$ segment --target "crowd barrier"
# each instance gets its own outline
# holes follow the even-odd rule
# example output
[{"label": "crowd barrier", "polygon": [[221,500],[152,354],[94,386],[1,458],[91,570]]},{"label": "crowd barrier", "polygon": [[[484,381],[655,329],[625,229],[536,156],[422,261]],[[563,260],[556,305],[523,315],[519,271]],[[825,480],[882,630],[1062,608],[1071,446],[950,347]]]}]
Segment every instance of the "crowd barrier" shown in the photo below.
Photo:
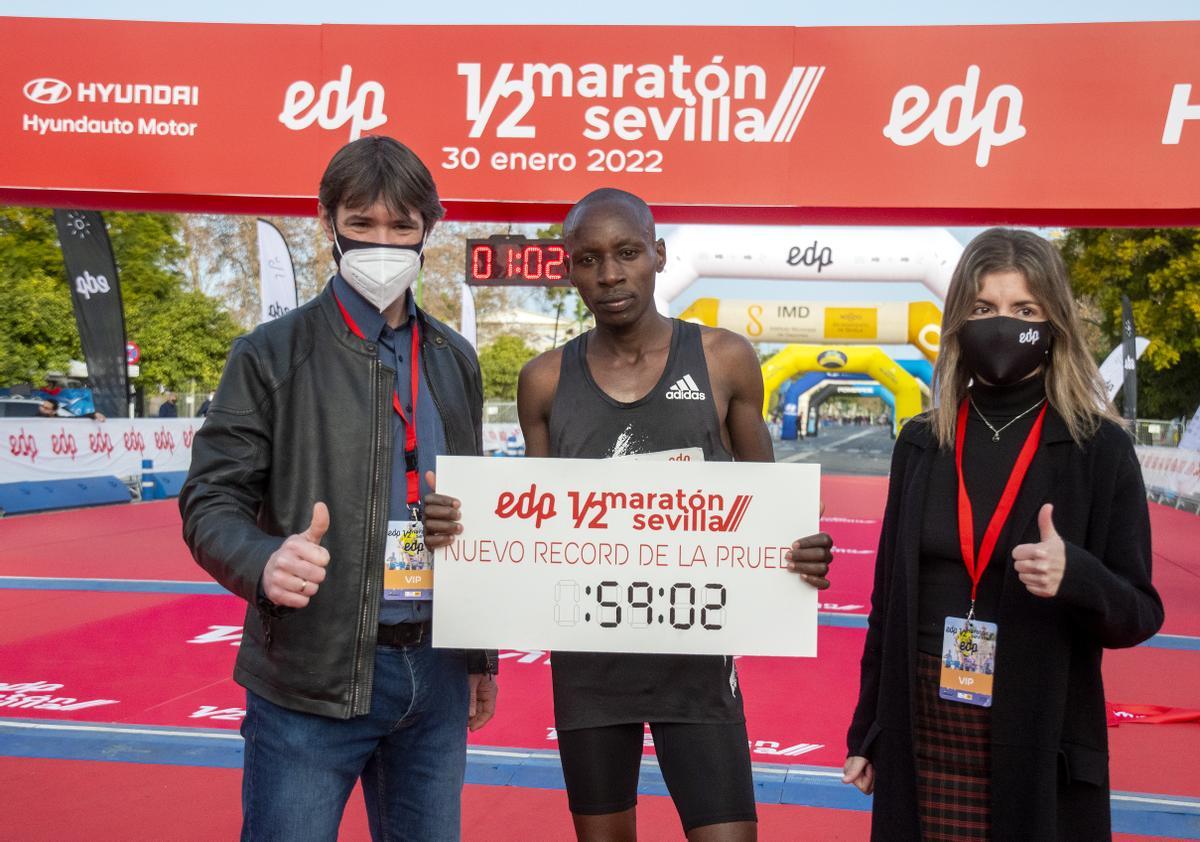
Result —
[{"label": "crowd barrier", "polygon": [[1200,510],[1200,451],[1171,447],[1139,446],[1135,447],[1141,465],[1144,483],[1150,495],[1163,502],[1175,505],[1186,502],[1194,510]]},{"label": "crowd barrier", "polygon": [[[0,419],[0,508],[8,512],[33,510],[17,503],[63,496],[70,489],[71,506],[113,501],[118,488],[106,480],[82,485],[62,481],[114,478],[124,485],[142,485],[144,498],[175,496],[190,463],[192,443],[201,419],[112,419],[102,422],[85,419]],[[1137,452],[1147,489],[1176,498],[1200,500],[1200,451],[1138,445]],[[484,452],[503,452],[511,437],[521,435],[517,424],[484,424]]]},{"label": "crowd barrier", "polygon": [[0,510],[5,514],[131,501],[140,487],[142,499],[153,499],[176,495],[190,463],[192,441],[202,419],[110,419],[102,422],[89,419],[57,418],[0,419]]},{"label": "crowd barrier", "polygon": [[[177,496],[189,466],[193,440],[204,419],[110,419],[103,422],[79,418],[0,418],[0,513],[16,513],[129,501],[137,495],[130,491],[140,489],[140,499],[158,499]],[[512,423],[483,424],[484,452],[494,454],[511,452],[516,444],[523,449],[519,425]]]}]

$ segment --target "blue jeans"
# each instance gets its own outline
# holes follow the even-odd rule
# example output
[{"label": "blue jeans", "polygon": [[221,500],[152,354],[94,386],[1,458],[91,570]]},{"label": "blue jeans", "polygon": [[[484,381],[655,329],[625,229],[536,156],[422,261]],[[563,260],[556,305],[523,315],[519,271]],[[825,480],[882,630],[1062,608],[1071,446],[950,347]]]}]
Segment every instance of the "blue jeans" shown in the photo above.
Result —
[{"label": "blue jeans", "polygon": [[371,833],[374,840],[459,840],[461,793],[465,775],[468,696],[466,658],[456,650],[432,649],[426,640],[417,646],[376,648],[374,688],[370,714],[343,720],[289,710],[247,691],[247,714],[241,730],[244,739],[243,814],[242,840],[336,840],[341,817],[354,784],[361,777]]}]

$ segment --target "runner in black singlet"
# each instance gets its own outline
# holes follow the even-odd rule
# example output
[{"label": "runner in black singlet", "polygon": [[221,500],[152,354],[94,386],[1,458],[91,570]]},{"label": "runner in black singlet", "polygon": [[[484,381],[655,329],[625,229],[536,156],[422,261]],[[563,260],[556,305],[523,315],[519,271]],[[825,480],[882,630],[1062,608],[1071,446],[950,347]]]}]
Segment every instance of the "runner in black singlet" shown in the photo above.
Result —
[{"label": "runner in black singlet", "polygon": [[[771,441],[761,415],[763,387],[757,356],[747,341],[727,331],[696,326],[659,315],[653,299],[655,276],[665,266],[665,244],[656,238],[653,217],[643,200],[623,191],[604,189],[592,192],[572,208],[563,226],[573,284],[596,320],[596,328],[565,345],[538,356],[522,370],[518,388],[518,408],[528,457],[600,458],[698,446],[709,461],[774,461]],[[754,792],[741,694],[732,657],[555,652],[552,658],[555,712],[561,759],[577,835],[582,840],[635,840],[635,805],[645,723],[650,723],[660,767],[690,842],[756,839]],[[832,541],[821,533],[793,542],[788,566],[815,587],[826,588]],[[459,529],[457,501],[437,494],[426,497],[426,533],[429,546],[445,545]]]}]

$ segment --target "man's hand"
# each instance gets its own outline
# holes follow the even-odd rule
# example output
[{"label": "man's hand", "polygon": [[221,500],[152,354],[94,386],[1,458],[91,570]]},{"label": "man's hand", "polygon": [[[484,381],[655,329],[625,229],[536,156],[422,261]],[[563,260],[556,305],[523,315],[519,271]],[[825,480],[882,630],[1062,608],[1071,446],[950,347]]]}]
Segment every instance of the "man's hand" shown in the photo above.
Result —
[{"label": "man's hand", "polygon": [[330,559],[329,552],[319,544],[329,527],[330,518],[327,506],[322,501],[314,504],[311,525],[303,532],[290,536],[269,558],[263,573],[262,584],[264,594],[273,604],[293,608],[305,608],[326,577],[326,568]]},{"label": "man's hand", "polygon": [[468,675],[469,685],[469,708],[468,727],[470,731],[475,731],[483,727],[493,716],[495,711],[498,688],[495,677],[489,674],[481,674],[477,673]]},{"label": "man's hand", "polygon": [[1055,529],[1052,518],[1053,504],[1044,504],[1037,515],[1041,541],[1036,544],[1024,544],[1016,546],[1012,553],[1015,563],[1014,567],[1020,579],[1030,593],[1036,596],[1049,598],[1057,594],[1065,572],[1066,563],[1064,542]]},{"label": "man's hand", "polygon": [[431,492],[424,497],[424,536],[426,548],[433,549],[448,546],[462,530],[460,504],[458,499],[436,493],[436,477],[433,471],[427,471],[425,476]]},{"label": "man's hand", "polygon": [[832,538],[826,533],[818,533],[795,540],[786,556],[788,570],[797,573],[809,584],[818,589],[827,589],[830,585],[828,578],[829,567],[832,560]]},{"label": "man's hand", "polygon": [[842,782],[846,784],[853,784],[862,792],[867,795],[871,795],[874,787],[875,774],[873,766],[867,758],[860,756],[848,756],[845,762]]}]

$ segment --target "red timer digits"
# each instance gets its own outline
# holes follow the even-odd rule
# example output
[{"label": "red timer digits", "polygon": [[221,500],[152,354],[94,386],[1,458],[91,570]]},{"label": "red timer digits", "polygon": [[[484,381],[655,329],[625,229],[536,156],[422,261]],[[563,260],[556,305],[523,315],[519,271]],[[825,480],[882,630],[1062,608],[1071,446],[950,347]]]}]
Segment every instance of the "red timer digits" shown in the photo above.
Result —
[{"label": "red timer digits", "polygon": [[566,252],[563,243],[557,240],[539,240],[516,236],[490,238],[486,240],[467,239],[467,284],[495,286],[569,286],[566,271]]}]

